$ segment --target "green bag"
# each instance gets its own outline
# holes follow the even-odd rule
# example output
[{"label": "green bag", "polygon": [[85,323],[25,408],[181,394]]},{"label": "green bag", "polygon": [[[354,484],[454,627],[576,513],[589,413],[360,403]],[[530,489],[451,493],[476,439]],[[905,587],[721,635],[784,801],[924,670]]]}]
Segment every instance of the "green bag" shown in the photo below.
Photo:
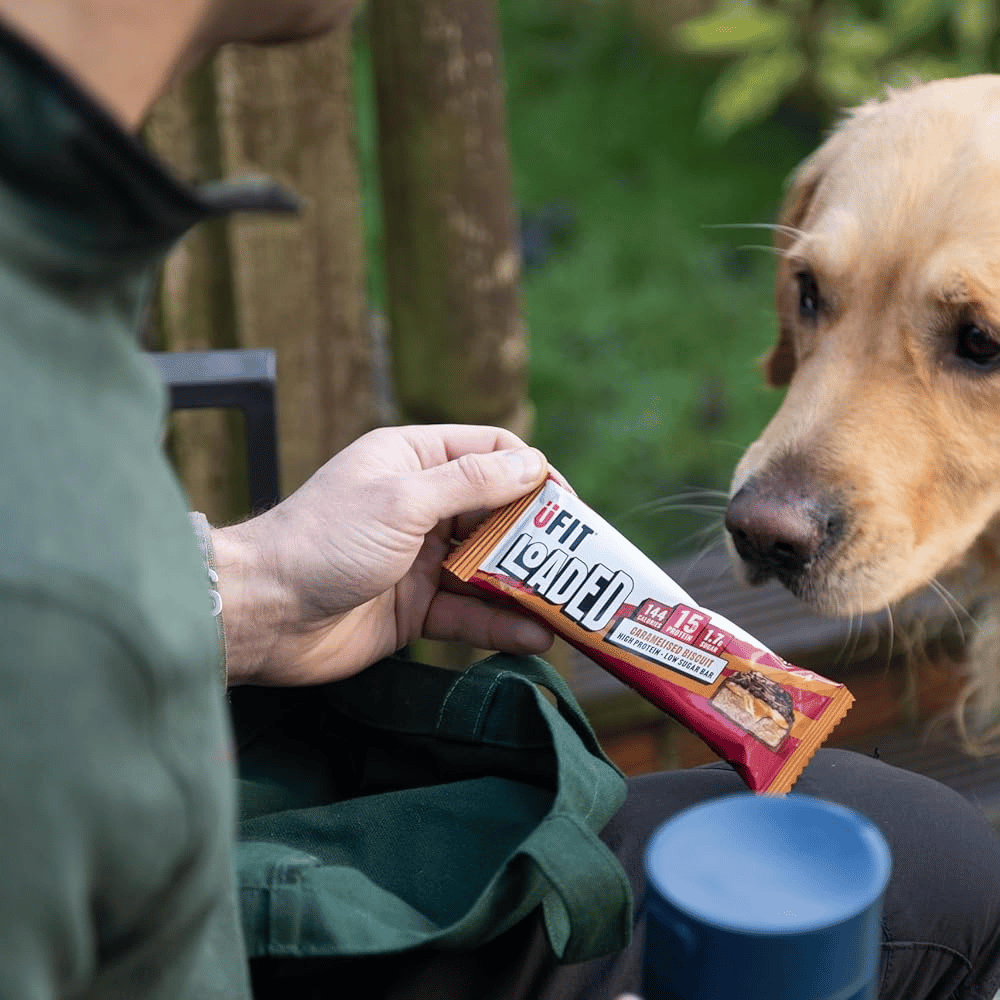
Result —
[{"label": "green bag", "polygon": [[[625,800],[625,780],[601,750],[593,732],[562,678],[540,658],[496,655],[458,674],[400,658],[384,660],[349,680],[310,689],[236,689],[231,703],[240,751],[241,817],[237,859],[243,927],[250,957],[366,955],[404,951],[424,945],[463,950],[484,943],[541,907],[551,948],[562,962],[577,962],[622,950],[631,938],[632,894],[622,866],[596,835]],[[543,685],[556,697],[554,706],[536,685]]]}]

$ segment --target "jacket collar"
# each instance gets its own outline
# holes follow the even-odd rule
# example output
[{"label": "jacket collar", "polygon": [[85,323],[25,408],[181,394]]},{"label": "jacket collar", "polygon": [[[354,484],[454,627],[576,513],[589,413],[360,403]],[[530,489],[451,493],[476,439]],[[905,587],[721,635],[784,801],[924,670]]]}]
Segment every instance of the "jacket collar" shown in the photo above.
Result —
[{"label": "jacket collar", "polygon": [[0,23],[0,257],[13,264],[90,276],[130,273],[149,267],[197,222],[236,210],[288,212],[297,208],[296,198],[262,178],[220,182],[196,188],[179,181],[133,136],[126,132],[101,105],[28,43]]}]

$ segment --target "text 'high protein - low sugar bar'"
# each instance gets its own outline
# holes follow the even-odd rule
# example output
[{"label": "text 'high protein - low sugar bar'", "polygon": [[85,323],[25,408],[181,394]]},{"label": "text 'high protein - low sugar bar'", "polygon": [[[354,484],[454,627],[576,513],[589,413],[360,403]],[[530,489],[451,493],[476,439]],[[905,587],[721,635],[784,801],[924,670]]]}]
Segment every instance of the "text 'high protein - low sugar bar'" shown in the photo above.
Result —
[{"label": "text 'high protein - low sugar bar'", "polygon": [[817,749],[849,709],[854,699],[845,686],[787,663],[728,620],[700,606],[664,572],[574,494],[550,479],[532,494],[496,512],[446,559],[444,569],[477,588],[514,599],[524,610],[546,624],[620,680],[686,726],[739,771],[751,791],[766,793],[787,793]]}]

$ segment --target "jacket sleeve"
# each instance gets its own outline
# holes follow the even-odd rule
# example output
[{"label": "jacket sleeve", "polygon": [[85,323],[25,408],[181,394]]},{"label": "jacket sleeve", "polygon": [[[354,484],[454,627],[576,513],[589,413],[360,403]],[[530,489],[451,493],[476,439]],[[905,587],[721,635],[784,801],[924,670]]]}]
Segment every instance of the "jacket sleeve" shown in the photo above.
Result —
[{"label": "jacket sleeve", "polygon": [[[203,756],[200,747],[178,747],[171,736],[171,689],[120,633],[74,609],[0,586],[0,955],[0,1000],[47,1000],[59,997],[143,1000],[248,996],[241,947],[232,916],[230,817],[223,804],[212,813],[210,785],[199,789],[198,774],[220,768],[220,761],[208,759],[177,765],[177,752]],[[214,970],[214,986],[201,978],[207,966]]]}]

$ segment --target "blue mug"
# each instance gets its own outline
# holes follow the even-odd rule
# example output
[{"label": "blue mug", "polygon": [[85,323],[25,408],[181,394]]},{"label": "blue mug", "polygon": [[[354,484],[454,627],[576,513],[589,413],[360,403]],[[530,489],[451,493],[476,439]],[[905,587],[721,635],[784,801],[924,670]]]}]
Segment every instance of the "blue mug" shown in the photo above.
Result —
[{"label": "blue mug", "polygon": [[875,1000],[878,986],[882,904],[891,869],[890,849],[878,829],[860,814],[837,804],[802,795],[782,797],[758,796],[747,793],[724,797],[683,811],[657,830],[645,851],[647,880],[644,1000]]}]

